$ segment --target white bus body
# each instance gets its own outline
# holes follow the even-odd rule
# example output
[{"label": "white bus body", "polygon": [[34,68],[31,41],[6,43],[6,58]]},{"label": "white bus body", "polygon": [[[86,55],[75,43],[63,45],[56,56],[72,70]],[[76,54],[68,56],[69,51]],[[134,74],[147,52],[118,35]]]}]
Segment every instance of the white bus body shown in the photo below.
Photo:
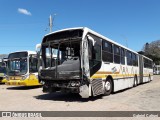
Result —
[{"label": "white bus body", "polygon": [[[117,91],[135,86],[141,83],[148,82],[153,79],[152,60],[124,46],[117,43],[112,40],[101,35],[85,27],[78,28],[74,28],[66,29],[54,32],[44,36],[42,43],[42,56],[43,66],[40,72],[39,76],[40,80],[44,82],[43,91],[48,92],[65,91],[74,92],[78,93],[84,98],[91,96],[94,96],[102,94],[108,95],[112,92],[116,92]],[[57,49],[58,53],[57,54],[57,59],[52,59],[58,64],[47,66],[45,58],[46,59],[47,54],[46,52],[48,48],[51,52],[53,49]],[[76,67],[77,64],[80,67]],[[61,54],[64,52],[66,54]],[[80,53],[76,55],[75,53]]]}]

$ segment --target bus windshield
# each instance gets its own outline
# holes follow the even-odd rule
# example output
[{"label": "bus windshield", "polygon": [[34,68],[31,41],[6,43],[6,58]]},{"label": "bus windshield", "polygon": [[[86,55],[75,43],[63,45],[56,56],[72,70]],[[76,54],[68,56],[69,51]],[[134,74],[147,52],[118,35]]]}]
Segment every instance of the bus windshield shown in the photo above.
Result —
[{"label": "bus windshield", "polygon": [[8,61],[8,75],[23,75],[27,73],[27,58],[20,58],[18,59],[12,59]]},{"label": "bus windshield", "polygon": [[1,75],[2,73],[6,74],[6,66],[4,66],[5,63],[4,62],[0,62],[0,71]]},{"label": "bus windshield", "polygon": [[70,40],[72,41],[67,41],[61,42],[57,44],[58,43],[51,43],[47,46],[46,46],[44,51],[46,52],[43,54],[45,57],[45,68],[50,67],[54,67],[56,64],[59,65],[63,63],[67,63],[65,64],[69,63],[67,61],[71,60],[75,60],[79,59],[80,55],[80,42],[79,40],[75,41],[74,41]]},{"label": "bus windshield", "polygon": [[2,67],[1,65],[0,69],[0,73],[2,73],[6,74],[6,67]]},{"label": "bus windshield", "polygon": [[3,75],[7,74],[6,73],[6,67],[0,67],[0,76]]}]

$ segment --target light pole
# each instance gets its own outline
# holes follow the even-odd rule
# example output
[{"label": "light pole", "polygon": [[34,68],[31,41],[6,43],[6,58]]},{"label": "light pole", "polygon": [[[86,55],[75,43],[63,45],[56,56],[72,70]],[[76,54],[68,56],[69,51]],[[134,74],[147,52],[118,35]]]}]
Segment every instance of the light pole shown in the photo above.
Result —
[{"label": "light pole", "polygon": [[49,17],[49,21],[50,33],[52,32],[53,22],[55,18],[56,14],[53,15],[53,19],[52,17],[52,13]]}]

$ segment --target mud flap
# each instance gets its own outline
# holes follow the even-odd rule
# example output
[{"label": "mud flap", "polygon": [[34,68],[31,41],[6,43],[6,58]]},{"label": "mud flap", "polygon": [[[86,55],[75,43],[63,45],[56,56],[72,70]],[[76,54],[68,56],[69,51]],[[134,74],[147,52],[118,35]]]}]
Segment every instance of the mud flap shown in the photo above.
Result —
[{"label": "mud flap", "polygon": [[83,85],[78,89],[80,89],[80,93],[78,94],[80,94],[82,98],[89,98],[89,87],[87,85]]}]

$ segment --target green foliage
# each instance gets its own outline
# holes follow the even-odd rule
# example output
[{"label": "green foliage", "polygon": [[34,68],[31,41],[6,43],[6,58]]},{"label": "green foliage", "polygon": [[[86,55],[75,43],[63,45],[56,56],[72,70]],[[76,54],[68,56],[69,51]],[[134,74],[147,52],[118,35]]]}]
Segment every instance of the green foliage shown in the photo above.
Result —
[{"label": "green foliage", "polygon": [[146,56],[152,59],[155,64],[160,64],[160,40],[156,40],[158,41],[154,41],[150,43],[146,43],[143,48],[144,54]]}]

